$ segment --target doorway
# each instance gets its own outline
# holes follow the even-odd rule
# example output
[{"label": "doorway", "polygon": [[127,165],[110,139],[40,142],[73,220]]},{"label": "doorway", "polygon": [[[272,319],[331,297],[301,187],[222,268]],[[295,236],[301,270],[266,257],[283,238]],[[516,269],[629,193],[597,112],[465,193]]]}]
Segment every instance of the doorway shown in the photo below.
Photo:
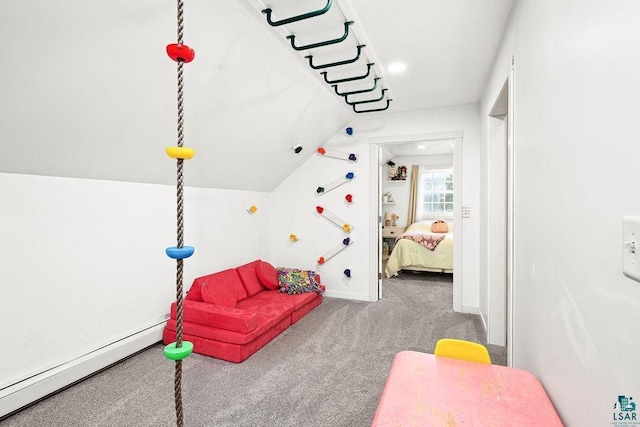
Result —
[{"label": "doorway", "polygon": [[377,265],[377,277],[373,277],[370,283],[370,300],[377,300],[382,298],[382,280],[384,273],[382,269],[383,261],[382,233],[383,217],[382,201],[383,197],[382,188],[382,170],[386,163],[383,159],[382,152],[383,146],[388,148],[421,144],[427,145],[430,143],[435,144],[447,140],[449,144],[453,144],[453,162],[454,178],[459,184],[454,186],[454,202],[453,227],[457,237],[455,241],[453,252],[453,309],[459,312],[463,311],[462,297],[463,293],[462,282],[462,238],[463,230],[462,220],[462,131],[448,132],[371,138],[370,142],[371,166],[370,180],[372,189],[377,189],[376,194],[372,194],[371,210],[373,217],[371,223],[377,225],[371,232],[371,241],[377,241],[378,245],[370,245],[370,259],[373,265]]}]

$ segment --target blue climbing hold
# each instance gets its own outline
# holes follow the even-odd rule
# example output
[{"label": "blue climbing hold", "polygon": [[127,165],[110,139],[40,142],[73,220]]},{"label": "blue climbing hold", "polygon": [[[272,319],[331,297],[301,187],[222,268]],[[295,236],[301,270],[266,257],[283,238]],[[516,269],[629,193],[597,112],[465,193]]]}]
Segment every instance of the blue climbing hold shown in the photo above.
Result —
[{"label": "blue climbing hold", "polygon": [[353,179],[355,176],[353,172],[348,172],[345,177],[347,178],[345,179]]},{"label": "blue climbing hold", "polygon": [[347,127],[345,130],[347,134],[348,135],[352,135],[353,133],[353,128],[351,127]]},{"label": "blue climbing hold", "polygon": [[190,257],[194,252],[194,247],[190,246],[185,246],[181,248],[175,247],[170,247],[166,248],[166,253],[170,258],[175,259],[184,259]]}]

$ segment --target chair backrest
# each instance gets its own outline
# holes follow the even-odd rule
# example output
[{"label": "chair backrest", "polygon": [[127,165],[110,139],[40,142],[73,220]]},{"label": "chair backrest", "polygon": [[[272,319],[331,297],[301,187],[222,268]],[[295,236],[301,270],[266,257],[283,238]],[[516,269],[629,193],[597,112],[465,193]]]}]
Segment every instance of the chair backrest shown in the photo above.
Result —
[{"label": "chair backrest", "polygon": [[480,344],[468,341],[453,339],[440,339],[436,344],[434,355],[488,364],[491,364],[490,356],[486,347]]}]

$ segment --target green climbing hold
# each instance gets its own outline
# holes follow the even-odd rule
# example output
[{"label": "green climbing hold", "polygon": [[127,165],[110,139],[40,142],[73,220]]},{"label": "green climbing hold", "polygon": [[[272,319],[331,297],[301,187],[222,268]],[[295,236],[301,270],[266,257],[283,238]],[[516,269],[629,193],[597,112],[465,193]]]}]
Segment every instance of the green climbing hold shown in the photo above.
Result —
[{"label": "green climbing hold", "polygon": [[181,347],[177,348],[175,342],[165,346],[164,351],[165,356],[169,359],[176,361],[181,360],[187,357],[192,353],[193,349],[193,344],[187,341],[183,341]]},{"label": "green climbing hold", "polygon": [[325,189],[322,187],[318,187],[317,190],[316,190],[318,194],[323,193]]}]

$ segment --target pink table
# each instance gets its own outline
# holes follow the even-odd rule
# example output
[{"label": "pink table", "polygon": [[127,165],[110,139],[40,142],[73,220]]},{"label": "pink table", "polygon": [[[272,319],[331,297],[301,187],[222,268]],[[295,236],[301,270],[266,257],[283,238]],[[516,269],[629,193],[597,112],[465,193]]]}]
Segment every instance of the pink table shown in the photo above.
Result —
[{"label": "pink table", "polygon": [[411,351],[403,351],[396,355],[371,426],[511,426],[559,426],[563,425],[539,380],[529,372],[514,368],[470,362]]}]

